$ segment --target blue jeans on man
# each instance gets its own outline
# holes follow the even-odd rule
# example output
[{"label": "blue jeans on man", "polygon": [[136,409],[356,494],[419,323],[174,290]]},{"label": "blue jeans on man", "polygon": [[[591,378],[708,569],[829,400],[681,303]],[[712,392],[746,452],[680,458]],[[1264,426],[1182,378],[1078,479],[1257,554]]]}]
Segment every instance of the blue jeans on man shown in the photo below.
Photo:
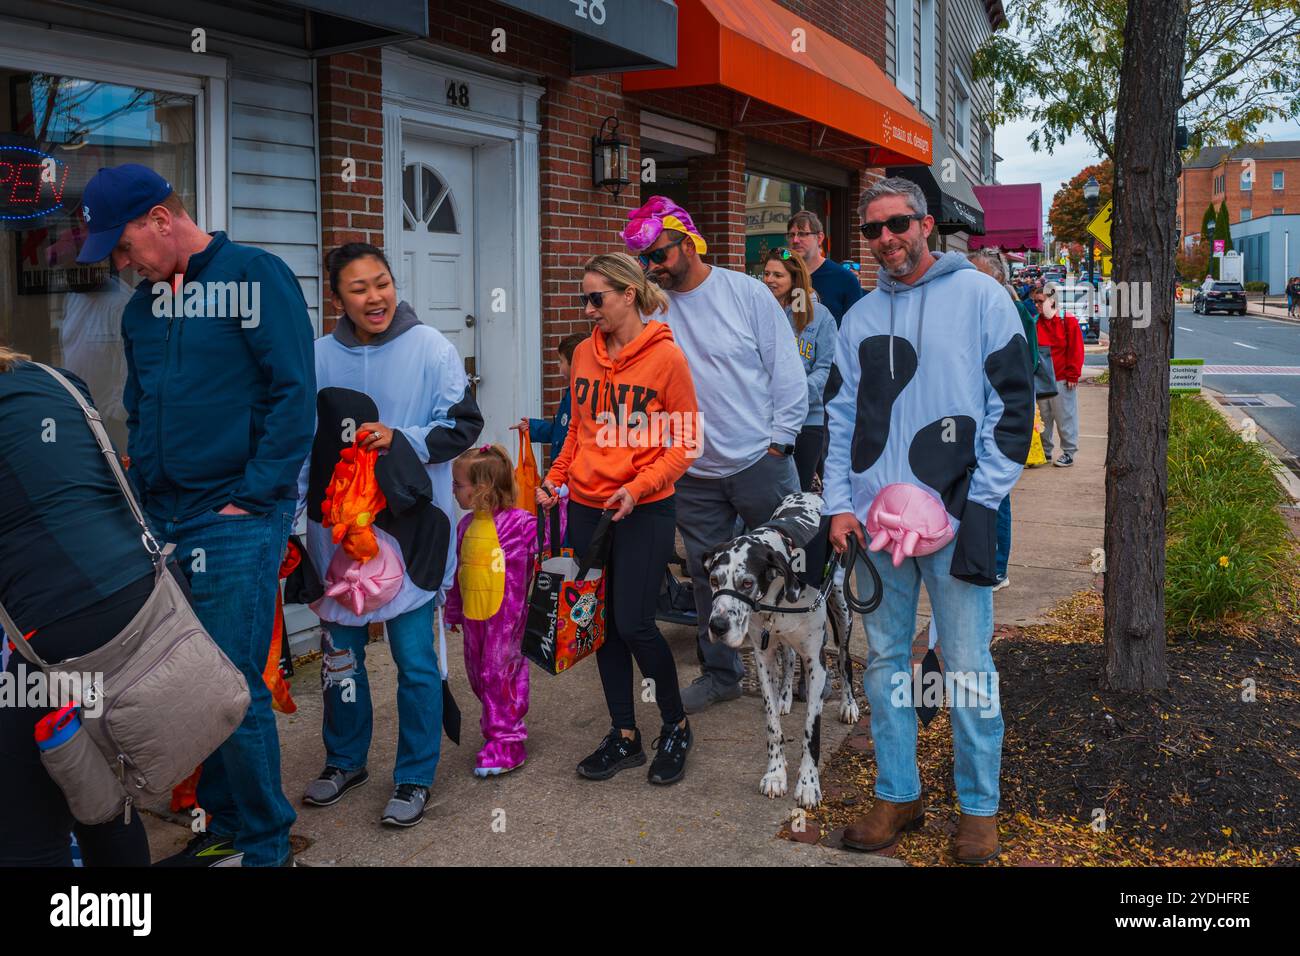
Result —
[{"label": "blue jeans on man", "polygon": [[[906,559],[895,569],[889,552],[866,552],[882,580],[883,594],[879,609],[863,617],[868,644],[868,661],[863,680],[870,707],[871,730],[877,765],[875,796],[890,803],[906,803],[921,798],[921,785],[916,759],[918,721],[913,694],[912,646],[916,631],[916,614],[922,581],[925,585],[937,627],[939,653],[942,657],[945,691],[951,686],[954,699],[948,703],[953,731],[954,779],[961,812],[973,816],[995,816],[1000,796],[999,778],[1003,729],[996,670],[990,651],[993,626],[992,589],[962,581],[949,574],[955,542],[951,543],[931,555]],[[872,583],[864,568],[857,568],[859,594],[871,594]]]},{"label": "blue jeans on man", "polygon": [[[432,786],[440,756],[443,705],[441,672],[434,640],[433,617],[438,600],[433,599],[384,623],[398,675],[397,703],[399,735],[393,785],[415,784],[428,788]],[[323,643],[329,667],[322,670],[324,706],[323,731],[327,765],[352,772],[365,768],[373,730],[373,710],[365,661],[368,627],[324,623],[327,633]]]},{"label": "blue jeans on man", "polygon": [[271,645],[280,566],[294,518],[295,501],[279,501],[270,514],[223,515],[211,510],[181,521],[153,521],[163,540],[175,543],[178,561],[190,583],[192,606],[208,633],[246,678],[251,701],[240,727],[204,762],[196,796],[206,815],[209,833],[233,838],[236,849],[243,852],[243,866],[278,866],[290,856],[289,829],[297,817],[281,788],[280,747],[269,691],[262,679]]},{"label": "blue jeans on man", "polygon": [[996,576],[1000,581],[1006,578],[1008,567],[1012,533],[1011,504],[1010,495],[1007,495],[1000,504],[997,515],[996,545],[995,556],[995,570]]}]

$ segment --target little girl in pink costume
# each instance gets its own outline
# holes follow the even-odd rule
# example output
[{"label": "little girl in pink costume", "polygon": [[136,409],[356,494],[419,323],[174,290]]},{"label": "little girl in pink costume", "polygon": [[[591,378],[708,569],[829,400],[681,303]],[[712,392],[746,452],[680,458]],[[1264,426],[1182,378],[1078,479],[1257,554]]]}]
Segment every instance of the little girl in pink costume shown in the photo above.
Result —
[{"label": "little girl in pink costume", "polygon": [[483,446],[464,453],[453,463],[453,493],[460,507],[469,511],[458,524],[458,569],[444,609],[447,626],[462,626],[464,638],[464,660],[471,688],[482,704],[480,727],[485,742],[476,759],[475,774],[482,777],[506,773],[522,765],[526,758],[524,717],[528,708],[529,674],[521,646],[527,609],[526,592],[537,548],[536,516],[515,506],[517,491],[511,460],[501,445]]}]

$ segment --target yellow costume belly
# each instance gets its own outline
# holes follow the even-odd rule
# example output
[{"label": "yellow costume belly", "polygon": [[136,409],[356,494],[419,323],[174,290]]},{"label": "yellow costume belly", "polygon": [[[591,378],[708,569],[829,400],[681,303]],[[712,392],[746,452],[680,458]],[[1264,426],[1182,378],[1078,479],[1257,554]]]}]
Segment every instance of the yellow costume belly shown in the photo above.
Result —
[{"label": "yellow costume belly", "polygon": [[505,580],[505,560],[492,516],[486,512],[475,512],[462,540],[457,576],[462,598],[464,617],[469,620],[487,621],[497,613],[503,603]]}]

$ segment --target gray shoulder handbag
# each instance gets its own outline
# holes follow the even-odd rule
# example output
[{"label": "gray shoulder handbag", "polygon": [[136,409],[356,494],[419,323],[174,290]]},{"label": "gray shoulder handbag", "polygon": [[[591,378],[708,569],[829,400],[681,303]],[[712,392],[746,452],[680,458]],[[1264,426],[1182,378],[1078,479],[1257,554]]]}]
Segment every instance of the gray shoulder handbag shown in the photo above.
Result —
[{"label": "gray shoulder handbag", "polygon": [[[155,565],[155,583],[150,597],[124,630],[95,651],[57,664],[46,664],[29,645],[2,605],[0,619],[15,648],[30,662],[43,670],[51,686],[83,687],[81,729],[53,748],[40,750],[44,766],[64,793],[74,817],[84,824],[101,824],[121,812],[129,823],[133,803],[162,799],[230,736],[242,721],[250,700],[246,679],[207,633],[166,564],[174,545],[160,549],[131,490],[98,414],[66,378],[50,367],[37,363],[75,397],[142,531],[142,540]],[[86,704],[95,704],[96,716],[87,716]]]}]

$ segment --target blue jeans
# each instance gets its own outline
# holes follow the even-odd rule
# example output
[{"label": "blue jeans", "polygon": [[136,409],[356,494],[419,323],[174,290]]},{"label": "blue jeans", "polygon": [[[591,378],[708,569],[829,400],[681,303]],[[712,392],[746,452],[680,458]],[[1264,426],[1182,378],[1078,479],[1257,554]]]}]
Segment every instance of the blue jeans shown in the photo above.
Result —
[{"label": "blue jeans", "polygon": [[[920,585],[924,581],[935,618],[944,670],[944,691],[951,691],[950,714],[953,732],[954,776],[961,812],[975,816],[991,816],[997,812],[1003,726],[995,667],[989,650],[993,621],[991,589],[959,581],[949,573],[955,541],[932,555],[906,559],[896,569],[888,552],[866,553],[882,579],[883,600],[876,612],[863,616],[868,643],[868,662],[864,677],[877,764],[876,797],[891,802],[908,802],[920,798],[921,786],[916,760],[917,726],[911,658]],[[858,568],[858,594],[870,595],[872,584],[864,568]]]},{"label": "blue jeans", "polygon": [[196,799],[207,814],[209,832],[233,838],[246,866],[277,866],[290,854],[289,831],[297,816],[282,792],[279,741],[269,692],[263,680],[272,637],[279,569],[294,518],[295,502],[282,501],[267,515],[220,515],[215,510],[181,521],[154,521],[165,540],[176,543],[176,556],[190,583],[192,606],[209,634],[246,678],[252,700],[239,728],[204,762]]},{"label": "blue jeans", "polygon": [[1000,581],[1006,577],[1010,552],[1012,527],[1010,494],[1008,494],[999,505],[997,519],[995,569],[996,575]]},{"label": "blue jeans", "polygon": [[[397,705],[398,717],[398,745],[393,784],[411,783],[431,788],[440,756],[442,728],[442,682],[433,629],[433,617],[437,601],[433,599],[386,622],[388,640],[398,671]],[[325,623],[326,633],[322,641],[322,681],[324,702],[323,731],[327,765],[351,771],[365,768],[373,730],[373,712],[366,664],[367,627]]]}]

